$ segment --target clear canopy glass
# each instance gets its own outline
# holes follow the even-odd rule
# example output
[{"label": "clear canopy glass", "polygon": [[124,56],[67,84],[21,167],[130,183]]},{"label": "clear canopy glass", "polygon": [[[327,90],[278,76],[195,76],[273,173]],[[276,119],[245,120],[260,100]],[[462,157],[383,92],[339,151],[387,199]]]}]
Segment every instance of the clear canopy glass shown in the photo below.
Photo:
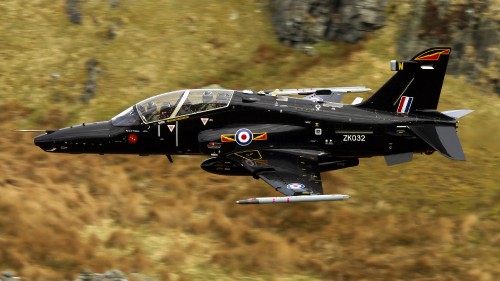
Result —
[{"label": "clear canopy glass", "polygon": [[194,89],[190,90],[183,90],[166,93],[152,97],[138,103],[134,106],[129,108],[112,119],[113,126],[125,126],[138,125],[142,122],[146,123],[150,123],[183,116],[214,110],[228,106],[234,92],[233,90],[207,89]]}]

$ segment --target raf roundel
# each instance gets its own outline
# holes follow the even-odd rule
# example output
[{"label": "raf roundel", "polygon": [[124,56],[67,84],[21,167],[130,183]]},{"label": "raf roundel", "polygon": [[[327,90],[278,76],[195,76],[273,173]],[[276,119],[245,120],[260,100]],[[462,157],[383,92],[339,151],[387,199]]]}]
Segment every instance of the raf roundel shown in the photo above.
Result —
[{"label": "raf roundel", "polygon": [[305,186],[303,184],[297,183],[291,183],[287,185],[287,188],[291,190],[303,189]]},{"label": "raf roundel", "polygon": [[243,146],[249,145],[252,141],[253,140],[253,136],[252,132],[248,129],[244,128],[237,130],[235,137],[238,144],[238,145]]}]

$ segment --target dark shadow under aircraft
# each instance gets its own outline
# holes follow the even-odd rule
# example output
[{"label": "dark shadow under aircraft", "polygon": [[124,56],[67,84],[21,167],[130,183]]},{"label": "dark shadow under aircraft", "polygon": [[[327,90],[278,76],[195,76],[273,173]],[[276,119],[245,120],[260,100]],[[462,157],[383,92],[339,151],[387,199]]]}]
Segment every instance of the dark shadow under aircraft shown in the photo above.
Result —
[{"label": "dark shadow under aircraft", "polygon": [[34,139],[35,144],[47,152],[64,153],[129,154],[148,155],[157,154],[166,155],[171,162],[171,155],[186,154],[203,154],[211,156],[200,164],[203,170],[222,175],[252,176],[263,180],[285,196],[253,198],[236,202],[243,204],[344,200],[350,196],[340,194],[324,195],[320,176],[321,172],[357,166],[361,157],[384,156],[388,166],[411,161],[414,153],[430,154],[436,151],[453,160],[466,160],[456,132],[458,118],[468,114],[472,110],[458,110],[438,112],[437,107],[451,49],[447,47],[436,47],[421,52],[410,60],[391,61],[391,69],[397,73],[374,94],[362,103],[357,98],[353,104],[339,103],[345,93],[369,91],[365,87],[345,87],[279,90],[254,92],[249,90],[205,89],[192,89],[175,91],[151,97],[132,106],[108,121],[84,124],[56,130],[49,130]]}]

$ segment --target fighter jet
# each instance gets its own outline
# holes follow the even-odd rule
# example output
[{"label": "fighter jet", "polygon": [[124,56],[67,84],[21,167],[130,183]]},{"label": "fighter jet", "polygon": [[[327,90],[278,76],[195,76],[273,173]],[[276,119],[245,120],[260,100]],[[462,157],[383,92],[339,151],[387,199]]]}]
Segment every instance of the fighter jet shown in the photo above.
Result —
[{"label": "fighter jet", "polygon": [[457,135],[457,120],[473,110],[457,110],[438,112],[437,108],[451,48],[447,47],[436,47],[421,52],[409,60],[394,60],[390,62],[391,70],[396,72],[383,86],[364,102],[357,98],[353,104],[340,103],[342,98],[347,93],[370,91],[363,86],[272,90],[265,91],[214,89],[189,89],[170,92],[148,98],[128,108],[108,121],[83,124],[55,130],[46,130],[44,134],[35,137],[34,143],[45,151],[55,153],[74,153],[164,155],[172,162],[172,155],[205,155],[209,157],[201,163],[201,169],[211,173],[229,176],[250,176],[264,181],[285,196],[279,197],[262,197],[236,201],[241,204],[252,204],[343,200],[350,196],[339,194],[324,194],[321,179],[322,172],[357,166],[360,158],[383,156],[389,166],[411,161],[415,153],[431,154],[436,151],[453,160],[466,160]]}]

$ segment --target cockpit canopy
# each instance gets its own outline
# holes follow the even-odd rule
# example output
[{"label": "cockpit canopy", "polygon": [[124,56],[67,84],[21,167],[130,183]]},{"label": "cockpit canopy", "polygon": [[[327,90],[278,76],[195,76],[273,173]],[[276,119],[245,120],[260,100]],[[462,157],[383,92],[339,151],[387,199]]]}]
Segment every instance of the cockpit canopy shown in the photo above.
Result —
[{"label": "cockpit canopy", "polygon": [[142,123],[150,123],[183,116],[214,110],[228,106],[234,92],[233,90],[207,89],[193,89],[189,90],[181,90],[162,94],[152,97],[140,102],[124,111],[112,119],[113,126],[129,126],[138,125]]}]

